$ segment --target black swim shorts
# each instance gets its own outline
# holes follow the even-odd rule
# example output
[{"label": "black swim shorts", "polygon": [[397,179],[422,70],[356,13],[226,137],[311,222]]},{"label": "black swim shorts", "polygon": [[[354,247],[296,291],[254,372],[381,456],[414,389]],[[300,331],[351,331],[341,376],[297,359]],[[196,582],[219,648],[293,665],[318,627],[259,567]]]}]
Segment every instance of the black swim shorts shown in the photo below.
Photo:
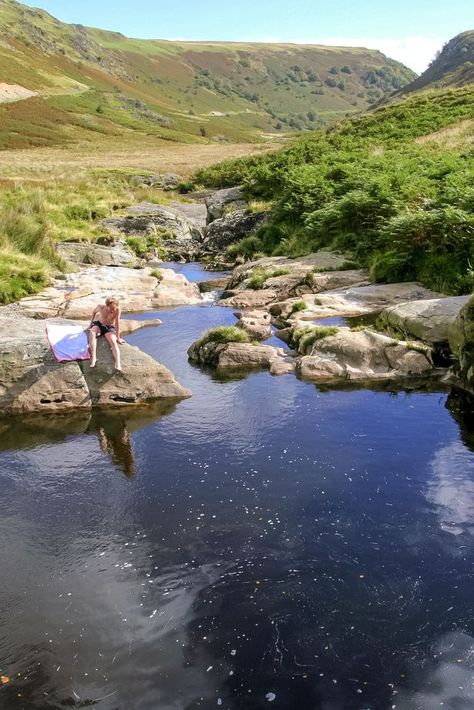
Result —
[{"label": "black swim shorts", "polygon": [[97,326],[100,330],[100,336],[103,336],[108,333],[116,333],[116,329],[114,325],[109,325],[103,324],[99,321],[95,319],[92,323],[93,326]]}]

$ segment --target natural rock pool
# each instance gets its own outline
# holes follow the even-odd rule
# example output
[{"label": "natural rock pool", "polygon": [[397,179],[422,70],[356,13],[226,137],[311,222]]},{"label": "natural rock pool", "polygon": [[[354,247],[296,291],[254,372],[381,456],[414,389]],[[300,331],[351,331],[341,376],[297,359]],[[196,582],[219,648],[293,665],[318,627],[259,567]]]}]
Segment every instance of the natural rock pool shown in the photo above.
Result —
[{"label": "natural rock pool", "polygon": [[234,322],[233,310],[207,304],[147,313],[142,318],[161,317],[164,326],[143,329],[126,338],[167,366],[194,396],[173,407],[102,414],[8,420],[0,428],[0,709],[50,709],[95,706],[105,710],[190,710],[195,708],[312,710],[465,709],[474,707],[474,597],[473,593],[474,457],[468,411],[449,393],[370,390],[323,390],[290,376],[274,378],[267,373],[223,381],[187,363],[186,349],[206,328]]}]

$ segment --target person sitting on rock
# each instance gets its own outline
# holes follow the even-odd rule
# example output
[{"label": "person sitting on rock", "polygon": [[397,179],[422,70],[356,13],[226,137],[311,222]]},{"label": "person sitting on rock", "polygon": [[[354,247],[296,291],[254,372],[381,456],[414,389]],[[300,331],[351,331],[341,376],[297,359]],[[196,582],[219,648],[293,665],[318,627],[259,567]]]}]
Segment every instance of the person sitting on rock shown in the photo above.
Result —
[{"label": "person sitting on rock", "polygon": [[122,371],[120,352],[117,344],[123,344],[125,341],[120,338],[120,321],[121,311],[119,303],[116,298],[108,297],[104,304],[100,304],[95,307],[91,317],[89,329],[89,346],[91,358],[90,365],[91,369],[96,366],[97,337],[104,336],[109,344],[113,355],[116,370]]}]

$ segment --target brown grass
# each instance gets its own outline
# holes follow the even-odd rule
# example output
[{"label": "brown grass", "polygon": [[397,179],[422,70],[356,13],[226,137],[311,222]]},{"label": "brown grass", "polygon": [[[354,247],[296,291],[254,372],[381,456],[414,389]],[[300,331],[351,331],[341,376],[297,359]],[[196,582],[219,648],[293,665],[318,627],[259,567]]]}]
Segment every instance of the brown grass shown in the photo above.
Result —
[{"label": "brown grass", "polygon": [[416,138],[415,142],[419,144],[424,144],[430,142],[436,143],[442,147],[448,149],[458,148],[474,142],[474,119],[466,119],[453,126],[449,126],[433,133]]},{"label": "brown grass", "polygon": [[88,143],[64,148],[55,148],[51,147],[0,151],[0,179],[13,179],[17,178],[38,181],[46,180],[50,177],[71,177],[71,170],[75,173],[85,170],[96,169],[119,169],[159,173],[166,172],[175,172],[186,177],[199,168],[208,166],[222,160],[257,154],[282,147],[278,144],[177,144],[134,134],[131,139],[102,136],[99,144]]}]

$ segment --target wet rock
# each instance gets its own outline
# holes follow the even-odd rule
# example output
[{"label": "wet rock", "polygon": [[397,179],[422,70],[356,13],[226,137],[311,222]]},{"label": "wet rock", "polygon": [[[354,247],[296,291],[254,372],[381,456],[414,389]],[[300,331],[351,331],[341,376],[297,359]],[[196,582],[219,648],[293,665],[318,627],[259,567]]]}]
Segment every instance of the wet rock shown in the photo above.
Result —
[{"label": "wet rock", "polygon": [[138,265],[139,261],[135,254],[129,249],[125,243],[120,241],[108,246],[93,243],[81,242],[62,242],[57,245],[56,249],[59,255],[67,261],[76,264],[87,264],[103,266],[124,266],[133,267]]},{"label": "wet rock", "polygon": [[226,209],[239,210],[244,209],[247,205],[242,187],[239,186],[223,189],[213,192],[206,198],[205,203],[207,210],[207,224],[214,220],[222,218]]},{"label": "wet rock", "polygon": [[[127,344],[120,346],[124,373],[114,371],[113,358],[110,348],[103,338],[98,340],[98,360],[96,369],[91,370],[87,361],[77,362],[57,363],[48,344],[45,331],[45,322],[18,316],[14,318],[1,318],[3,336],[0,345],[0,406],[3,414],[38,412],[53,412],[89,410],[94,407],[115,407],[168,399],[173,400],[189,396],[190,392],[177,383],[169,370],[139,349]],[[56,319],[54,322],[69,322]]]},{"label": "wet rock", "polygon": [[270,337],[272,333],[271,328],[270,315],[267,311],[259,310],[253,310],[235,314],[238,320],[237,326],[247,332],[251,339],[260,340],[264,340]]},{"label": "wet rock", "polygon": [[215,220],[209,224],[205,231],[204,238],[199,253],[200,258],[209,257],[215,255],[222,256],[228,247],[253,233],[258,227],[262,225],[267,218],[267,213],[263,212],[247,214],[245,211],[237,211],[233,213]]},{"label": "wet rock", "polygon": [[469,301],[469,296],[459,296],[408,302],[389,307],[382,311],[377,321],[377,325],[385,330],[406,336],[412,336],[431,343],[438,343],[448,341],[449,332],[462,308]]},{"label": "wet rock", "polygon": [[161,268],[159,272],[160,279],[156,278],[151,269],[136,269],[105,267],[92,267],[76,273],[68,274],[65,280],[56,280],[54,285],[35,295],[21,300],[18,304],[19,312],[34,318],[45,318],[59,316],[77,319],[89,318],[95,306],[111,295],[121,300],[122,313],[144,311],[172,305],[186,305],[200,303],[202,299],[197,284],[191,283],[181,274],[176,274],[173,270]]},{"label": "wet rock", "polygon": [[341,329],[336,334],[316,340],[312,347],[310,354],[299,358],[296,363],[297,374],[303,379],[314,381],[360,380],[362,381],[391,379],[395,380],[413,377],[424,377],[435,373],[429,348],[424,347],[421,343],[410,343],[396,340],[384,335],[367,330],[354,332],[347,329]]},{"label": "wet rock", "polygon": [[198,340],[188,350],[189,360],[214,367],[218,373],[243,372],[259,369],[268,369],[273,374],[283,374],[294,371],[294,360],[283,349],[264,345],[255,345],[248,343],[223,343],[208,342],[201,346]]},{"label": "wet rock", "polygon": [[225,289],[227,285],[228,281],[228,277],[223,277],[225,278],[212,279],[198,282],[198,286],[201,293],[206,293],[218,290]]},{"label": "wet rock", "polygon": [[471,296],[467,303],[462,308],[451,327],[449,333],[449,342],[452,352],[456,358],[456,362],[451,371],[452,380],[463,389],[474,396],[474,296]]}]

